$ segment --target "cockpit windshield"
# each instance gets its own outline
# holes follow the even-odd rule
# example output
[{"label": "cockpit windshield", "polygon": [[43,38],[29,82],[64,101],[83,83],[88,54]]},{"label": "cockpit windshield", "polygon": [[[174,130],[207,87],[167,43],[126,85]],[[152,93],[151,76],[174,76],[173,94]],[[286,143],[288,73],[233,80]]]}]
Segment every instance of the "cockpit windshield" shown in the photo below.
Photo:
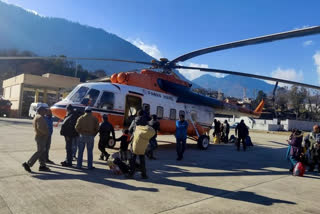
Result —
[{"label": "cockpit windshield", "polygon": [[81,104],[90,106],[94,106],[94,104],[95,104],[98,97],[100,93],[100,91],[95,89],[90,89],[88,93],[81,102]]},{"label": "cockpit windshield", "polygon": [[69,99],[72,101],[76,103],[77,103],[81,102],[83,98],[84,98],[87,93],[89,89],[88,87],[82,86],[72,95],[73,96]]}]

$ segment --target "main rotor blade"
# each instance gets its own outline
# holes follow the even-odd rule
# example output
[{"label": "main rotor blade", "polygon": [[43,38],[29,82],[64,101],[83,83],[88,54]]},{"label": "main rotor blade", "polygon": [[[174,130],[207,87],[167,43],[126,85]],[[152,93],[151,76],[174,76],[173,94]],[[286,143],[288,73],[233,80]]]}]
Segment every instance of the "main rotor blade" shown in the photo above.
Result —
[{"label": "main rotor blade", "polygon": [[315,27],[310,27],[301,29],[278,33],[259,37],[243,40],[238,41],[224,44],[210,47],[194,51],[183,55],[171,61],[170,64],[172,66],[176,64],[198,56],[201,55],[209,53],[228,49],[245,46],[258,44],[275,41],[285,39],[297,37],[307,36],[308,35],[319,34],[320,32],[320,26],[313,26]]},{"label": "main rotor blade", "polygon": [[232,71],[216,69],[204,68],[196,67],[180,66],[176,66],[173,68],[180,69],[187,69],[198,70],[207,72],[211,72],[218,73],[235,75],[254,78],[266,80],[278,82],[289,84],[296,85],[304,87],[311,88],[315,89],[320,90],[320,86],[312,85],[298,82],[282,79],[281,79],[270,77],[259,75],[244,73]]},{"label": "main rotor blade", "polygon": [[118,62],[133,63],[140,64],[153,65],[153,63],[149,62],[138,61],[128,60],[117,59],[107,58],[95,58],[77,57],[29,57],[10,56],[6,57],[0,57],[0,60],[34,60],[41,59],[50,60],[55,59],[74,60],[85,60],[104,61],[111,61]]}]

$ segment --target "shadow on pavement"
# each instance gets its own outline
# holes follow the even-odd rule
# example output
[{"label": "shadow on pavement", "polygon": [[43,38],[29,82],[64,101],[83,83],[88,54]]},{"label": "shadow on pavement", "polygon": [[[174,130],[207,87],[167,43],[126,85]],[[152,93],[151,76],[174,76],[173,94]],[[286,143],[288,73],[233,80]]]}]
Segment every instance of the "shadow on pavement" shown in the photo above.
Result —
[{"label": "shadow on pavement", "polygon": [[[118,177],[113,176],[104,169],[97,168],[93,170],[89,170],[83,169],[84,170],[79,170],[75,168],[65,168],[63,169],[68,170],[75,171],[80,173],[82,174],[70,174],[59,171],[54,171],[52,168],[61,168],[59,167],[50,166],[52,171],[51,172],[43,173],[32,173],[32,177],[43,180],[80,180],[92,183],[106,185],[115,188],[123,189],[131,191],[141,191],[158,192],[159,190],[155,188],[139,187],[133,186],[119,181],[123,181],[125,179],[121,176],[116,176]],[[119,182],[113,181],[115,180],[109,180],[106,178],[118,178]]]},{"label": "shadow on pavement", "polygon": [[[199,177],[212,177],[241,176],[258,176],[275,175],[290,176],[286,167],[285,155],[286,147],[280,148],[273,148],[256,145],[245,152],[237,152],[233,145],[215,145],[204,151],[198,150],[196,144],[188,145],[188,150],[186,151],[184,160],[179,162],[175,160],[174,144],[163,144],[159,146],[157,153],[158,160],[152,161],[147,161],[147,166],[149,173],[149,179],[142,181],[146,183],[158,184],[176,187],[181,187],[188,191],[205,194],[209,195],[213,197],[218,197],[269,206],[275,203],[295,204],[294,202],[276,199],[256,194],[257,193],[241,190],[233,191],[195,184],[177,180],[176,178]],[[78,170],[74,168],[65,168],[56,166],[50,167],[59,169],[59,171],[34,175],[33,177],[43,180],[67,180],[78,179],[84,181],[105,185],[115,188],[124,189],[130,191],[141,191],[158,192],[158,188],[138,187],[125,183],[123,176],[115,176],[105,169],[97,168],[94,170]],[[65,170],[77,171],[77,174],[69,174],[61,171],[62,168]],[[196,167],[198,172],[193,172],[192,168],[187,170],[185,167]],[[107,165],[105,163],[95,161],[95,164]],[[218,172],[212,171],[210,170],[218,170]],[[206,169],[211,171],[205,172]],[[117,179],[120,181],[113,181]]]}]

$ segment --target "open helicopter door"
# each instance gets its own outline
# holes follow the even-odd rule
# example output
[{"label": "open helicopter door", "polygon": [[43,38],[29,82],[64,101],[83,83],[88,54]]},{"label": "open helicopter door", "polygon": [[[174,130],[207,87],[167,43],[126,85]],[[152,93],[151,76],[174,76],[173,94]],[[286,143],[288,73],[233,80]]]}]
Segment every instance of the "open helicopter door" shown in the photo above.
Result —
[{"label": "open helicopter door", "polygon": [[142,100],[140,97],[131,95],[127,95],[126,98],[125,114],[124,117],[124,127],[129,127],[131,123],[134,119],[137,114],[137,113],[141,108],[142,110]]}]

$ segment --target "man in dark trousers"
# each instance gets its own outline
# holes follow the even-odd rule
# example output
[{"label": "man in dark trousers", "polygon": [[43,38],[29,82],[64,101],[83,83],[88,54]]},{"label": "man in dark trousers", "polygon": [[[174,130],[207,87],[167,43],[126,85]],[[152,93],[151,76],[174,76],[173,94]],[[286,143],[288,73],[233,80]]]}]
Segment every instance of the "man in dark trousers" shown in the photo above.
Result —
[{"label": "man in dark trousers", "polygon": [[230,126],[227,120],[225,120],[224,123],[224,130],[223,131],[225,134],[223,141],[226,143],[228,143],[229,138]]},{"label": "man in dark trousers", "polygon": [[52,113],[50,109],[48,109],[50,108],[46,109],[46,113],[45,117],[44,117],[47,123],[48,127],[49,133],[46,145],[46,155],[45,157],[46,163],[50,164],[54,164],[54,162],[49,159],[49,152],[51,145],[51,140],[53,132],[53,122]]},{"label": "man in dark trousers", "polygon": [[77,120],[78,119],[80,115],[76,112],[71,104],[70,103],[67,107],[67,115],[64,120],[64,123],[62,124],[60,134],[65,137],[66,145],[66,151],[67,157],[65,161],[61,162],[61,165],[69,167],[72,166],[72,162],[73,156],[72,158],[73,150],[72,145],[74,140],[77,140],[77,138],[79,135],[76,130],[75,127]]},{"label": "man in dark trousers", "polygon": [[186,122],[183,114],[180,115],[179,116],[179,120],[176,121],[176,135],[175,133],[176,140],[176,144],[177,160],[179,160],[179,161],[183,159],[183,155],[185,150],[187,134],[188,124],[187,120]]},{"label": "man in dark trousers", "polygon": [[220,136],[220,131],[221,133],[220,127],[221,129],[221,124],[219,120],[214,119],[214,131],[213,136]]},{"label": "man in dark trousers", "polygon": [[158,120],[157,119],[157,115],[152,115],[151,120],[148,124],[155,130],[155,135],[150,139],[148,147],[146,152],[146,156],[150,159],[155,160],[156,158],[154,156],[154,151],[157,147],[157,131],[161,130],[160,129],[160,124]]},{"label": "man in dark trousers", "polygon": [[111,123],[109,123],[108,119],[108,115],[104,114],[103,117],[103,121],[100,125],[99,129],[99,133],[100,137],[98,147],[101,152],[100,159],[100,160],[104,160],[104,156],[106,161],[107,161],[110,155],[111,154],[108,154],[106,150],[106,146],[110,138],[110,132],[112,135],[112,137],[115,141],[115,135],[114,128]]},{"label": "man in dark trousers", "polygon": [[246,137],[247,137],[249,133],[248,132],[248,127],[245,125],[244,120],[241,120],[241,121],[237,126],[235,130],[235,133],[238,137],[237,146],[237,150],[240,151],[240,141],[242,142],[243,146],[243,150],[246,151],[246,141],[245,143]]}]

